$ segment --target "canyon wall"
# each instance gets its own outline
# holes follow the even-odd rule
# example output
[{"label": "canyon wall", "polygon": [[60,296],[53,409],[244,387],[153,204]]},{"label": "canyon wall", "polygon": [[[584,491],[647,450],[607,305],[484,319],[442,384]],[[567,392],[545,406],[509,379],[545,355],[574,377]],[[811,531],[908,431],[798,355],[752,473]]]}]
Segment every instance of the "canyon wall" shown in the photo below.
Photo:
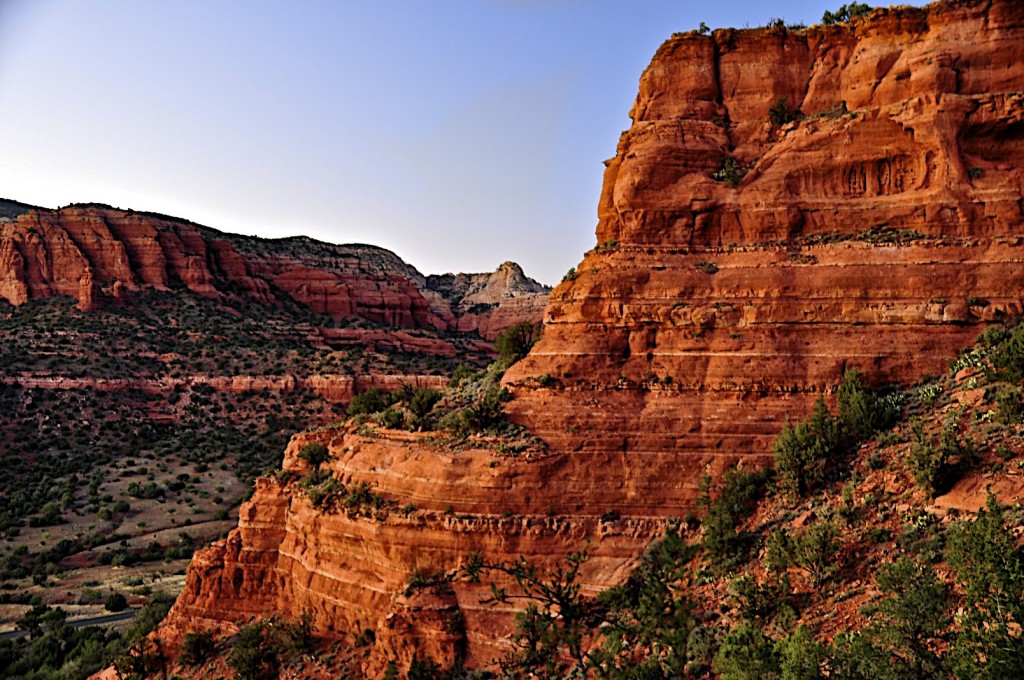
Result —
[{"label": "canyon wall", "polygon": [[[832,390],[845,368],[857,366],[874,382],[912,382],[938,372],[988,324],[1020,315],[1023,280],[1021,152],[1024,148],[1024,4],[997,0],[876,11],[845,26],[677,34],[663,45],[642,77],[632,120],[608,166],[600,202],[596,247],[552,294],[540,343],[506,373],[510,415],[548,442],[548,453],[534,458],[502,456],[487,448],[450,451],[421,435],[351,429],[305,435],[292,441],[282,479],[262,480],[235,533],[198,555],[162,633],[171,642],[195,627],[227,630],[252,616],[311,614],[319,634],[350,637],[364,628],[375,629],[377,642],[365,672],[372,677],[389,657],[407,664],[415,653],[479,666],[508,649],[511,609],[482,605],[483,587],[457,581],[443,594],[405,593],[416,569],[452,570],[473,550],[493,561],[527,555],[545,567],[588,545],[591,556],[582,573],[585,587],[593,590],[617,582],[659,529],[661,519],[694,510],[699,477],[735,465],[765,465],[772,441],[785,422],[806,417],[814,400]],[[335,457],[328,467],[345,484],[361,481],[408,513],[353,515],[316,509],[297,489],[297,447],[313,438],[327,443]],[[769,114],[786,108],[803,114],[790,123]]]},{"label": "canyon wall", "polygon": [[479,331],[489,341],[512,322],[541,319],[549,289],[526,277],[517,264],[505,262],[495,273],[445,275],[460,282],[461,286],[430,286],[425,276],[386,249],[366,245],[334,245],[303,237],[264,239],[228,234],[177,219],[89,204],[50,210],[27,207],[13,218],[0,218],[0,297],[17,306],[30,300],[62,295],[75,297],[83,310],[120,299],[128,292],[142,288],[161,290],[185,289],[213,299],[243,299],[269,306],[299,304],[316,313],[340,319],[356,318],[390,326],[421,328],[445,332]]},{"label": "canyon wall", "polygon": [[[878,11],[851,26],[816,27],[803,31],[769,29],[676,35],[662,46],[642,77],[629,128],[607,168],[599,206],[598,245],[576,268],[577,276],[553,291],[540,344],[505,376],[516,397],[509,407],[515,418],[560,450],[615,459],[621,466],[676,470],[672,489],[662,489],[663,477],[650,476],[669,513],[694,494],[700,471],[742,460],[766,463],[774,437],[786,421],[804,418],[817,396],[836,386],[845,368],[857,366],[874,382],[913,382],[937,372],[989,322],[1020,315],[1022,297],[1021,198],[1024,169],[1012,160],[1024,144],[1024,7],[1014,2],[970,2]],[[733,183],[711,179],[729,156],[748,170]],[[774,126],[769,111],[781,103],[805,117]],[[656,489],[637,489],[644,498]]]}]

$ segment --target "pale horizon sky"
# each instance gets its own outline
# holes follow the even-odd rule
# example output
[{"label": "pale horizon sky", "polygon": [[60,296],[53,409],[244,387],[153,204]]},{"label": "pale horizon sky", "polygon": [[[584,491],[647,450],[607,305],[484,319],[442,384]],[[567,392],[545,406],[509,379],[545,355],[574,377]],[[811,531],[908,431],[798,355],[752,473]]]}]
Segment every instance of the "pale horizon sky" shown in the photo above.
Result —
[{"label": "pale horizon sky", "polygon": [[49,207],[84,201],[170,214],[226,231],[272,237],[303,234],[334,243],[368,243],[390,249],[424,273],[491,271],[507,259],[520,263],[529,276],[552,285],[592,247],[604,159],[613,156],[641,75],[658,46],[674,32],[695,29],[702,20],[713,28],[759,26],[775,17],[811,25],[842,2],[817,0],[701,3],[677,0],[337,0],[175,0],[0,0],[0,193],[1,197]]}]

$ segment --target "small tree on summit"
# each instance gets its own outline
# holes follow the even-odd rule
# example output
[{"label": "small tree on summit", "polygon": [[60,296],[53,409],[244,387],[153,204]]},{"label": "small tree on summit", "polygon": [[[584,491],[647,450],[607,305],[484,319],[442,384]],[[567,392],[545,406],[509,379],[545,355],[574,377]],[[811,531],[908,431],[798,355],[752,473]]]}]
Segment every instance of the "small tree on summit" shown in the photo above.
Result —
[{"label": "small tree on summit", "polygon": [[822,22],[827,25],[833,25],[839,23],[846,23],[855,17],[865,15],[870,11],[871,7],[865,3],[852,2],[848,5],[844,3],[836,12],[826,11],[823,16]]},{"label": "small tree on summit", "polygon": [[303,446],[298,455],[299,458],[304,460],[313,467],[314,471],[318,472],[321,465],[327,462],[331,459],[331,455],[327,447],[323,444],[319,442],[312,442]]}]

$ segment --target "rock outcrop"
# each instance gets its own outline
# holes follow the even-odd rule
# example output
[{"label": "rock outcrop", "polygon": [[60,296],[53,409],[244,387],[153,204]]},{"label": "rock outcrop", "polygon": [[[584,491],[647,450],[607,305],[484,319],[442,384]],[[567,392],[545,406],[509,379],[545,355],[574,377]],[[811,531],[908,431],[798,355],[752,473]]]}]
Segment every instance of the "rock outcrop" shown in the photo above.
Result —
[{"label": "rock outcrop", "polygon": [[[847,25],[793,31],[770,29],[675,35],[661,48],[642,77],[631,126],[608,165],[599,206],[598,245],[551,295],[541,342],[506,374],[510,415],[549,443],[549,454],[536,460],[498,457],[489,450],[445,451],[416,436],[348,431],[320,434],[335,455],[332,471],[343,483],[366,482],[381,496],[416,509],[377,517],[316,510],[291,482],[262,481],[232,537],[199,555],[163,632],[168,641],[190,627],[219,628],[257,615],[310,613],[320,634],[339,636],[376,629],[377,647],[367,671],[372,676],[390,655],[406,663],[415,652],[480,665],[507,648],[511,612],[481,605],[482,587],[456,582],[449,600],[423,603],[424,620],[441,620],[453,605],[462,613],[459,644],[421,622],[409,626],[405,586],[414,570],[450,571],[472,550],[495,561],[523,554],[547,566],[588,544],[591,556],[583,572],[585,588],[607,587],[628,573],[630,562],[659,531],[659,519],[695,509],[698,479],[732,465],[765,465],[771,442],[786,421],[804,418],[817,396],[830,393],[846,367],[858,366],[872,381],[912,381],[939,371],[989,323],[1020,314],[1024,287],[1021,153],[1024,140],[1024,4],[994,0],[878,10]],[[290,448],[285,468],[302,471],[294,452],[307,439],[297,438]]]},{"label": "rock outcrop", "polygon": [[[77,298],[82,310],[123,298],[125,293],[142,288],[159,290],[184,289],[215,299],[243,298],[272,307],[298,303],[314,312],[340,319],[362,319],[387,326],[421,328],[440,331],[479,331],[489,341],[510,324],[525,320],[540,321],[549,289],[524,276],[519,266],[506,262],[493,274],[461,274],[427,278],[388,250],[366,245],[334,245],[307,238],[262,239],[228,234],[165,216],[119,210],[95,204],[70,206],[56,210],[2,205],[17,215],[0,219],[0,297],[17,306],[29,300],[64,295]],[[432,280],[454,279],[454,285],[434,286]]]},{"label": "rock outcrop", "polygon": [[[576,269],[578,276],[553,291],[541,343],[505,376],[517,397],[509,406],[515,418],[558,449],[613,460],[625,468],[648,467],[651,480],[634,491],[671,514],[693,497],[701,471],[740,461],[765,464],[772,440],[787,419],[801,419],[818,396],[837,384],[844,369],[856,365],[875,381],[912,382],[940,371],[988,322],[1020,315],[1022,307],[1021,193],[1024,171],[1007,157],[1024,141],[1024,7],[1014,2],[966,2],[879,11],[851,26],[816,27],[803,31],[769,29],[676,35],[662,46],[641,79],[633,120],[607,170],[599,208],[598,245]],[[805,116],[781,126],[771,123],[770,109],[787,106]],[[712,179],[729,157],[737,160],[735,183]],[[534,378],[548,374],[556,384],[542,388]],[[638,509],[624,496],[621,511]]]},{"label": "rock outcrop", "polygon": [[446,274],[427,277],[427,287],[454,303],[457,317],[456,330],[463,332],[478,332],[482,337],[493,340],[502,330],[524,319],[542,319],[550,289],[527,277],[518,264],[509,261],[500,265],[495,272],[488,274]]}]

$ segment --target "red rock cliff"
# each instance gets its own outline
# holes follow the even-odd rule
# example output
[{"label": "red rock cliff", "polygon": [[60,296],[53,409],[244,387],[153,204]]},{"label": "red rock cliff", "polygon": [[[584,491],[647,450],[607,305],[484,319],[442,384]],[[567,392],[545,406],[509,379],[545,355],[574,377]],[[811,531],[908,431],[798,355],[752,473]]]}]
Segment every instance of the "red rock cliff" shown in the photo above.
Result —
[{"label": "red rock cliff", "polygon": [[269,240],[231,235],[175,219],[87,204],[54,210],[23,208],[14,220],[0,218],[0,297],[14,304],[61,294],[77,298],[83,310],[142,287],[163,290],[181,288],[212,298],[245,297],[268,306],[296,301],[315,312],[339,318],[356,317],[383,324],[451,331],[478,331],[489,340],[507,326],[522,320],[540,320],[549,289],[525,277],[515,264],[519,277],[507,277],[505,264],[493,274],[459,274],[467,283],[500,279],[508,284],[487,299],[487,304],[471,307],[456,290],[436,291],[418,271],[387,250],[367,245],[333,245],[302,237]]},{"label": "red rock cliff", "polygon": [[[805,31],[759,30],[676,35],[662,46],[641,79],[631,126],[608,165],[599,210],[598,243],[577,268],[578,277],[555,288],[547,313],[545,335],[533,352],[506,375],[517,396],[511,412],[557,449],[613,460],[627,469],[650,468],[649,480],[634,489],[639,502],[623,497],[623,511],[678,513],[692,499],[700,471],[743,459],[763,463],[784,420],[801,418],[819,393],[837,384],[845,366],[858,366],[876,381],[914,381],[938,371],[991,320],[1020,314],[1022,297],[1021,194],[1024,171],[1013,160],[1024,148],[1024,4],[1013,2],[968,2],[879,11],[849,27],[814,27]],[[735,184],[711,178],[728,156],[749,169]],[[769,112],[781,100],[805,117],[780,127],[771,123]],[[533,378],[548,374],[556,386],[542,389]]]},{"label": "red rock cliff", "polygon": [[[787,419],[803,418],[815,398],[838,382],[844,367],[857,365],[874,380],[911,381],[939,370],[989,322],[1020,313],[1024,280],[1019,156],[1024,142],[1024,4],[1003,0],[878,11],[847,26],[676,35],[664,45],[642,77],[631,126],[606,170],[596,248],[552,295],[541,342],[505,376],[515,395],[507,410],[551,444],[552,454],[540,460],[497,458],[487,451],[449,452],[397,433],[369,438],[350,431],[324,435],[337,457],[331,468],[343,482],[366,481],[381,495],[416,508],[408,517],[355,518],[316,511],[290,485],[262,482],[233,536],[198,556],[164,634],[279,612],[293,616],[309,610],[322,634],[344,635],[369,626],[378,632],[371,677],[387,657],[407,662],[417,650],[445,662],[464,652],[470,665],[484,663],[506,645],[510,613],[480,605],[481,591],[459,583],[445,601],[410,602],[401,592],[414,569],[450,570],[472,549],[498,560],[522,553],[548,565],[591,540],[585,582],[595,588],[615,582],[658,529],[658,518],[693,509],[698,476],[733,463],[760,465],[768,461],[770,443]],[[782,98],[805,117],[780,127],[769,121],[769,110]],[[728,155],[749,169],[735,184],[711,179]],[[454,608],[462,612],[460,627],[439,623]],[[602,524],[599,514],[615,509],[624,519]],[[286,466],[297,466],[293,453],[303,439],[293,442]]]}]

